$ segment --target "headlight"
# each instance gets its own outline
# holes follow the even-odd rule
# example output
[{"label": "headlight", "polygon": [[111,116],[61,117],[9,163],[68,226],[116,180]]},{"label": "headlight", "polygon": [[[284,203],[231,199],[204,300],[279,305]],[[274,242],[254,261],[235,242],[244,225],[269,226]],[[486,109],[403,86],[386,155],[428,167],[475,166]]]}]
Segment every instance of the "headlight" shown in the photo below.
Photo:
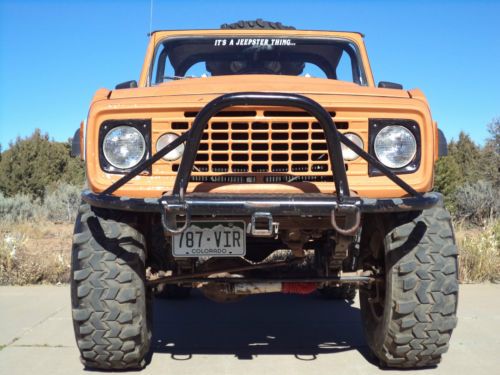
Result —
[{"label": "headlight", "polygon": [[376,136],[374,142],[374,151],[377,157],[382,163],[388,167],[397,169],[405,166],[413,160],[416,154],[417,148],[416,140],[412,132],[405,127],[397,125],[392,126],[385,126]]},{"label": "headlight", "polygon": [[107,161],[114,167],[120,169],[128,169],[137,165],[143,158],[146,152],[146,143],[144,137],[136,128],[129,126],[118,126],[109,131],[104,138],[103,143],[103,154]]},{"label": "headlight", "polygon": [[[157,141],[156,146],[157,152],[172,142],[180,136],[173,133],[166,133],[161,136]],[[182,157],[184,150],[184,144],[181,144],[173,150],[166,154],[163,158],[168,161],[174,161]]]},{"label": "headlight", "polygon": [[[358,158],[359,156],[358,154],[342,143],[341,146],[342,150],[343,158],[346,161],[352,161]],[[363,150],[363,142],[361,138],[357,135],[353,133],[346,133],[345,136]]]}]

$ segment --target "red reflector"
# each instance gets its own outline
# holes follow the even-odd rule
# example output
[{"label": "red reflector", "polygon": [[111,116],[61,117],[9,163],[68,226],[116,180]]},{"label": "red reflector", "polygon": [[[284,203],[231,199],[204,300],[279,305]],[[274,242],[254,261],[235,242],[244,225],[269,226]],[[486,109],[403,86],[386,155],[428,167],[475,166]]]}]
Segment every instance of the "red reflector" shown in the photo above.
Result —
[{"label": "red reflector", "polygon": [[317,289],[317,284],[315,283],[300,283],[286,282],[282,284],[282,292],[284,293],[295,294],[309,294],[313,292]]}]

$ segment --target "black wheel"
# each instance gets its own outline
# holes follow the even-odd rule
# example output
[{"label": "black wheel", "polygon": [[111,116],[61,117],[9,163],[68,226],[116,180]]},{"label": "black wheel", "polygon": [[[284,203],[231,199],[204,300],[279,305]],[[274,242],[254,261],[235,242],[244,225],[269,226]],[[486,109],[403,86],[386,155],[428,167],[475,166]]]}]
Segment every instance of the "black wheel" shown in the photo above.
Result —
[{"label": "black wheel", "polygon": [[338,286],[330,286],[319,288],[318,291],[323,298],[334,300],[345,300],[349,302],[353,301],[356,295],[356,289],[355,285],[349,284],[343,284]]},{"label": "black wheel", "polygon": [[189,298],[192,288],[188,287],[184,287],[176,285],[169,284],[167,285],[159,285],[156,290],[155,297],[162,299],[177,300],[181,300]]},{"label": "black wheel", "polygon": [[150,297],[145,285],[145,259],[146,255],[145,242],[142,234],[113,212],[95,209],[86,204],[81,204],[76,222],[73,239],[72,256],[71,289],[72,311],[75,334],[82,362],[87,368],[100,369],[124,369],[141,368],[146,364],[144,359],[150,348],[151,335],[150,320]]},{"label": "black wheel", "polygon": [[384,367],[414,368],[433,366],[440,362],[442,354],[448,350],[449,340],[457,322],[458,278],[457,249],[451,224],[450,215],[440,202],[437,206],[419,213],[381,217],[371,219],[363,229],[365,234],[362,240],[363,249],[369,249],[373,257],[372,266],[385,276],[383,282],[360,288],[360,302],[365,334],[369,347]]}]

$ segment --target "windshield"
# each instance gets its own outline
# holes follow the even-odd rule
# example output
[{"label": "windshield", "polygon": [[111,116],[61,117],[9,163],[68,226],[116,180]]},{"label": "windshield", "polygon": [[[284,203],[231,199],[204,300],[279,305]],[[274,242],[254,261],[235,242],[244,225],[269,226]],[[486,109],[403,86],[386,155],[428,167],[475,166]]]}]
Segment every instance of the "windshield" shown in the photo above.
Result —
[{"label": "windshield", "polygon": [[283,38],[261,37],[185,37],[181,38],[168,38],[158,44],[150,73],[150,84],[155,85],[171,80],[191,78],[245,74],[260,74],[301,76],[323,78],[353,82],[362,85],[366,85],[366,80],[357,48],[352,42],[343,39],[321,38]]}]

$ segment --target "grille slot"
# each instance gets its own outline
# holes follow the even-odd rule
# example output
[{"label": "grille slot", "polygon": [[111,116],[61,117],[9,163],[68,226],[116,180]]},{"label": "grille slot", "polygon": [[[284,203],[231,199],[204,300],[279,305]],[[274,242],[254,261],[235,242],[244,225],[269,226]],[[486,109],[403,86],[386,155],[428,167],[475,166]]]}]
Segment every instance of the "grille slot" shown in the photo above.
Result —
[{"label": "grille slot", "polygon": [[[265,111],[264,112],[264,116],[269,117],[311,117],[311,116],[308,112],[304,111],[283,111],[267,110]],[[330,116],[335,117],[335,112],[329,112]]]},{"label": "grille slot", "polygon": [[189,123],[187,122],[174,122],[171,124],[172,130],[187,130],[189,127]]},{"label": "grille slot", "polygon": [[[307,113],[300,111],[265,111],[222,111],[210,121],[204,133],[196,159],[191,178],[192,182],[233,183],[288,183],[311,182],[333,182],[326,142],[323,131],[318,122]],[[185,130],[190,128],[198,112],[184,112],[185,121],[171,122],[172,130]],[[335,122],[338,129],[348,129],[348,122]],[[177,172],[179,168],[179,162],[172,164],[172,171]],[[335,116],[335,112],[329,112],[331,116]]]},{"label": "grille slot", "polygon": [[[255,117],[257,113],[255,112],[257,111],[222,111],[213,116],[213,117],[217,118],[218,117]],[[197,116],[199,112],[195,111],[188,111],[183,113],[186,118],[194,118]]]}]

